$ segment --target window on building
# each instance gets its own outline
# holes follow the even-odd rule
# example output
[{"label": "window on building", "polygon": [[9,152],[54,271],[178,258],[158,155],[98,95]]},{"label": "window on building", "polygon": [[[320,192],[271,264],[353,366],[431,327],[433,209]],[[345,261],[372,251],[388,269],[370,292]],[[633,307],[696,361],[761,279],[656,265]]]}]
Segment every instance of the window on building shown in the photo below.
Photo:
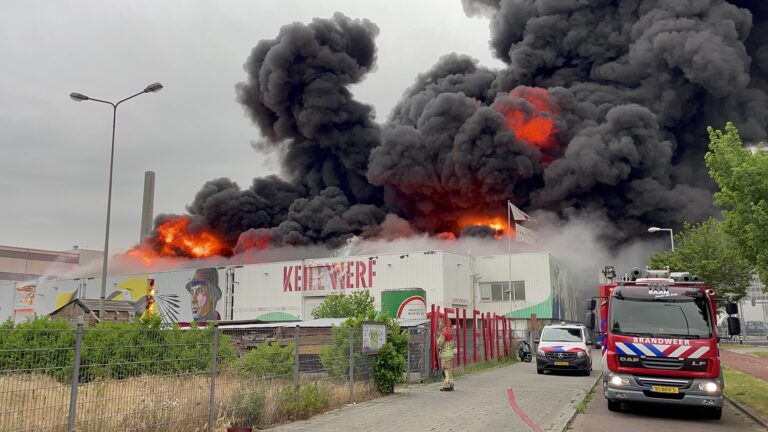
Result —
[{"label": "window on building", "polygon": [[[480,284],[481,300],[488,301],[510,301],[511,292],[509,289],[509,282],[484,282]],[[514,300],[525,300],[525,281],[512,281],[512,285],[514,292]]]}]

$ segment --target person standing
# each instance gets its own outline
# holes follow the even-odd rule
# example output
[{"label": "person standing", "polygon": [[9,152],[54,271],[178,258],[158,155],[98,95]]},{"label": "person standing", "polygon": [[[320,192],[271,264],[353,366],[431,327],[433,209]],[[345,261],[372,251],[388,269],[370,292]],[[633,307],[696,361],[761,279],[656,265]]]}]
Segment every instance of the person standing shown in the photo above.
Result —
[{"label": "person standing", "polygon": [[440,391],[454,391],[453,366],[454,342],[451,330],[451,325],[450,321],[446,322],[440,321],[440,335],[437,342],[438,345],[441,364],[444,371],[444,384]]}]

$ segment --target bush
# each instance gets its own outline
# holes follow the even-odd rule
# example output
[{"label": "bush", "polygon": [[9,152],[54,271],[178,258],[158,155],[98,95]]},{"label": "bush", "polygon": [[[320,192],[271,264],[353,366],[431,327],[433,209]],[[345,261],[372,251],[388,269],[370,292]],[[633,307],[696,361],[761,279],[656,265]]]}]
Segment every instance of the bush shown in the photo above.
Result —
[{"label": "bush", "polygon": [[63,320],[51,320],[48,316],[15,324],[9,320],[0,325],[0,371],[13,371],[33,373],[44,373],[62,382],[69,382],[71,378],[74,359],[75,335],[74,328],[67,322]]},{"label": "bush", "polygon": [[330,406],[331,398],[330,391],[317,385],[317,382],[309,385],[285,387],[281,392],[280,397],[281,417],[287,419],[294,420],[307,418],[323,411]]},{"label": "bush", "polygon": [[[80,381],[84,383],[101,379],[121,379],[143,375],[206,372],[211,370],[212,344],[211,328],[182,330],[177,326],[165,327],[156,316],[141,317],[132,323],[101,323],[84,331],[82,343]],[[44,373],[62,382],[67,382],[71,377],[74,355],[76,334],[75,327],[63,320],[54,320],[44,317],[17,324],[5,323],[0,328],[0,370],[10,370],[21,373],[28,372]],[[217,355],[222,363],[235,356],[235,351],[225,335],[220,334]]]},{"label": "bush", "polygon": [[373,363],[373,370],[375,382],[378,390],[384,393],[393,393],[396,383],[401,382],[403,375],[406,371],[406,360],[408,345],[408,336],[400,331],[399,326],[395,320],[388,320],[388,327],[392,330],[388,337],[387,343],[383,346],[375,357]]},{"label": "bush", "polygon": [[235,423],[240,426],[247,427],[251,427],[259,424],[264,418],[266,403],[266,397],[263,387],[257,386],[249,390],[241,387],[235,392],[233,400],[235,407],[234,413],[235,419]]},{"label": "bush", "polygon": [[[349,329],[353,327],[355,337],[359,336],[363,321],[368,320],[382,321],[387,325],[388,333],[387,342],[373,359],[372,366],[377,388],[384,393],[392,393],[396,383],[401,381],[406,368],[406,360],[408,345],[408,336],[402,332],[396,320],[390,318],[385,313],[377,316],[362,316],[348,319],[340,327],[332,329],[332,344],[321,348],[321,361],[329,376],[344,380],[349,378]],[[362,367],[360,348],[356,346],[354,350],[354,374],[360,374]]]},{"label": "bush", "polygon": [[[332,337],[331,345],[326,345],[322,347],[320,356],[321,362],[326,372],[330,377],[341,380],[348,380],[349,373],[350,328],[355,325],[348,320],[339,327],[334,327],[331,329]],[[358,346],[354,351],[354,371],[356,374],[361,372],[361,360],[362,355]],[[359,327],[353,330],[355,335],[359,334]]]},{"label": "bush", "polygon": [[246,378],[263,377],[279,377],[292,376],[294,368],[294,359],[295,343],[290,343],[283,347],[278,344],[271,345],[265,342],[250,351],[234,364],[238,376]]}]

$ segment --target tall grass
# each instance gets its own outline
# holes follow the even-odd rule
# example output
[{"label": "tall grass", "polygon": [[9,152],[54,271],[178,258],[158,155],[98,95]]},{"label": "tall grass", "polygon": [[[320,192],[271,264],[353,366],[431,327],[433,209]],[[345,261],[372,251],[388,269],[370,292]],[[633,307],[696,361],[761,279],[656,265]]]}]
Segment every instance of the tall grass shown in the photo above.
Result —
[{"label": "tall grass", "polygon": [[[210,384],[210,376],[197,374],[184,376],[144,376],[119,380],[96,381],[80,385],[78,389],[77,431],[164,431],[171,430],[202,431],[207,430]],[[66,431],[70,391],[70,386],[61,384],[47,374],[21,374],[0,377],[0,431],[29,430]],[[218,376],[216,382],[215,417],[215,429],[223,431],[229,426],[247,420],[242,417],[243,407],[239,394],[247,393],[256,388],[264,389],[264,406],[258,422],[252,425],[262,427],[307,416],[316,413],[285,413],[285,396],[294,384],[283,380],[262,380],[244,381],[242,377],[227,372]],[[317,377],[303,377],[302,386],[314,385],[328,398],[322,405],[323,410],[342,406],[349,402],[349,386]],[[359,382],[354,385],[355,402],[373,399],[379,395],[371,382]]]}]

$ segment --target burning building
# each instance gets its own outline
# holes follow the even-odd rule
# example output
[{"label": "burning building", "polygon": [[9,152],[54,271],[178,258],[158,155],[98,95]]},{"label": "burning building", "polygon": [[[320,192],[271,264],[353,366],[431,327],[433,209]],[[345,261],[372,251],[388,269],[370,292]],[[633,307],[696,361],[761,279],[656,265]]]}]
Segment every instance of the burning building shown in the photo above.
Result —
[{"label": "burning building", "polygon": [[[377,310],[384,310],[397,317],[423,319],[432,306],[468,311],[470,321],[474,311],[516,318],[518,330],[524,330],[532,313],[542,320],[576,319],[577,310],[573,287],[562,264],[549,253],[474,256],[441,251],[418,251],[414,252],[308,259],[268,263],[195,268],[171,271],[149,271],[135,274],[107,277],[107,299],[134,305],[134,315],[143,315],[148,309],[161,317],[164,323],[227,320],[291,321],[312,319],[312,312],[328,295],[365,291],[372,295]],[[74,279],[41,279],[30,282],[36,294],[27,306],[36,315],[45,316],[77,299],[98,298],[101,287],[100,276]],[[0,321],[9,318],[19,321],[26,317],[11,315],[13,302],[21,298],[20,294],[0,296]],[[0,294],[15,292],[0,286]]]},{"label": "burning building", "polygon": [[[747,142],[764,140],[768,123],[768,34],[765,30],[768,5],[748,0],[647,1],[462,0],[467,16],[489,20],[491,51],[507,65],[499,70],[485,67],[468,55],[447,52],[431,69],[417,76],[385,121],[375,122],[372,106],[355,99],[350,89],[375,69],[378,27],[367,19],[352,19],[342,14],[284,26],[274,38],[257,42],[244,64],[244,80],[235,86],[237,100],[264,138],[253,147],[280,154],[281,175],[258,178],[244,187],[224,177],[206,182],[182,215],[159,215],[149,240],[126,253],[149,265],[161,258],[236,257],[248,251],[266,251],[283,246],[323,245],[335,249],[350,238],[387,239],[424,235],[450,240],[461,236],[497,238],[515,233],[505,220],[507,200],[552,225],[585,218],[600,225],[599,236],[612,249],[652,226],[677,226],[716,214],[712,201],[714,187],[702,160],[707,148],[706,126],[734,122]],[[278,264],[264,264],[262,276],[281,278]],[[158,307],[172,304],[185,293],[177,293],[158,303]],[[213,290],[212,297],[228,302],[226,291]],[[305,306],[292,302],[298,317],[306,316]],[[434,296],[436,304],[451,304],[443,294]],[[219,282],[239,273],[217,273]],[[283,292],[304,299],[305,290]],[[468,284],[464,292],[482,295]],[[235,317],[234,305],[223,316]],[[380,282],[381,289],[401,287]],[[242,299],[235,288],[235,306]],[[306,284],[303,262],[299,274]]]},{"label": "burning building", "polygon": [[[569,2],[542,0],[462,0],[467,15],[490,19],[490,48],[507,66],[498,70],[484,67],[469,56],[449,52],[407,89],[385,123],[374,122],[371,106],[355,99],[349,89],[375,68],[378,27],[366,19],[351,19],[339,13],[330,18],[285,25],[273,39],[258,41],[245,62],[245,80],[236,85],[237,99],[264,137],[255,147],[280,152],[282,175],[258,178],[244,188],[224,177],[205,183],[183,215],[159,216],[147,249],[133,254],[195,257],[215,255],[228,256],[251,247],[320,244],[337,247],[350,237],[385,238],[396,225],[400,231],[452,238],[463,235],[492,237],[511,232],[504,219],[506,201],[561,222],[587,215],[609,227],[600,233],[608,244],[617,244],[651,226],[678,226],[684,221],[695,222],[716,213],[712,203],[713,185],[704,167],[705,126],[734,121],[748,142],[765,138],[768,117],[765,6],[745,0]],[[184,245],[184,237],[198,238],[196,247]]]}]

